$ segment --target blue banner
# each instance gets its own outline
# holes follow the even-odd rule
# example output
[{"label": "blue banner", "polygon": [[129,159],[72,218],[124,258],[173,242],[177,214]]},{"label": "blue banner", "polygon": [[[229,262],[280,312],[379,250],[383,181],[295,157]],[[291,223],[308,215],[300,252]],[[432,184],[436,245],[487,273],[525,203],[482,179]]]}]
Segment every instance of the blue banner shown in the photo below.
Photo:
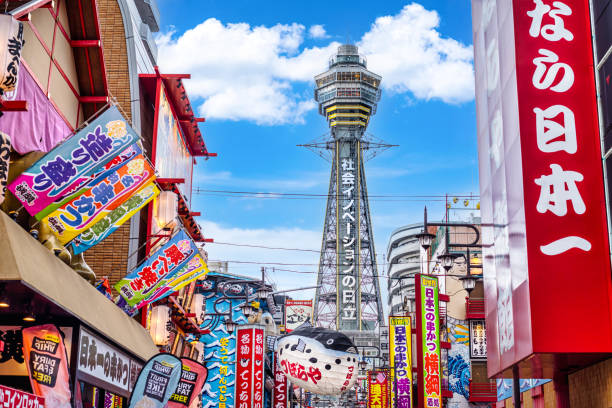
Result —
[{"label": "blue banner", "polygon": [[129,400],[128,408],[161,408],[165,406],[176,389],[181,377],[182,371],[182,363],[180,359],[173,355],[165,353],[160,353],[150,359],[142,369],[136,382]]}]

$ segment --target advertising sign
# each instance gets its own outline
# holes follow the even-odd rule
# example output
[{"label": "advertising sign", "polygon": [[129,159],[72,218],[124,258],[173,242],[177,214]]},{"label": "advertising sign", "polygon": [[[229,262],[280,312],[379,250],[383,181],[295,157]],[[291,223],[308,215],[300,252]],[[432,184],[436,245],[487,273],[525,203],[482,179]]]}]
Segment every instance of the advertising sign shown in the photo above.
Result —
[{"label": "advertising sign", "polygon": [[[489,377],[499,374],[535,353],[599,353],[612,351],[612,323],[609,318],[612,293],[606,213],[594,74],[589,1],[520,0],[496,1],[473,0],[473,16],[482,220],[485,293],[488,340],[487,364]],[[567,321],[577,322],[572,329],[577,333],[592,333],[576,339],[567,336]]]},{"label": "advertising sign", "polygon": [[440,325],[438,291],[438,279],[434,276],[415,274],[417,333],[417,362],[418,384],[424,384],[419,387],[418,395],[419,407],[430,408],[437,408],[442,407],[441,382],[442,375],[440,354]]},{"label": "advertising sign", "polygon": [[396,391],[391,394],[391,406],[401,408],[412,408],[412,353],[411,342],[412,338],[411,323],[411,317],[389,316],[389,348],[391,367],[391,376],[395,385]]},{"label": "advertising sign", "polygon": [[286,299],[285,304],[285,324],[286,332],[289,333],[307,321],[311,323],[313,308],[313,300],[296,300]]},{"label": "advertising sign", "polygon": [[274,380],[273,399],[272,408],[287,408],[288,396],[288,382],[287,377],[284,373],[280,365],[279,357],[277,352],[274,357]]},{"label": "advertising sign", "polygon": [[44,408],[44,398],[15,389],[0,385],[0,407],[5,408]]},{"label": "advertising sign", "polygon": [[119,206],[108,213],[92,226],[84,231],[70,243],[75,255],[79,254],[96,245],[102,241],[112,233],[158,195],[160,191],[155,184],[152,182],[143,187]]},{"label": "advertising sign", "polygon": [[23,205],[30,215],[35,215],[54,202],[74,192],[93,179],[93,174],[122,151],[138,140],[138,136],[128,124],[115,106],[111,107],[95,119],[87,126],[53,149],[13,181],[8,188]]},{"label": "advertising sign", "polygon": [[141,371],[135,385],[128,404],[128,408],[161,408],[165,406],[176,389],[181,377],[182,369],[182,361],[173,355],[165,353],[160,353],[150,359],[145,365]]},{"label": "advertising sign", "polygon": [[199,253],[195,244],[186,234],[183,230],[179,230],[177,234],[164,245],[155,252],[144,262],[114,286],[129,306],[134,306],[154,293],[159,286],[163,278],[172,276],[177,272],[192,258]]},{"label": "advertising sign", "polygon": [[19,21],[9,14],[2,14],[0,18],[0,91],[4,94],[14,91],[18,83],[21,51],[24,44],[23,33],[23,24]]},{"label": "advertising sign", "polygon": [[264,341],[264,326],[256,326],[253,330],[254,339],[253,354],[253,361],[254,365],[253,370],[253,385],[254,389],[253,394],[253,398],[254,402],[251,408],[263,408],[264,404],[264,377],[265,363],[264,352],[265,348]]},{"label": "advertising sign", "polygon": [[49,226],[62,244],[66,244],[78,235],[82,231],[92,226],[99,220],[121,205],[133,194],[146,184],[152,182],[155,178],[154,170],[143,156],[139,155],[126,163],[121,167],[109,174],[97,184],[93,185],[82,194],[61,206],[41,221]]},{"label": "advertising sign", "polygon": [[201,364],[194,360],[185,357],[181,358],[182,364],[182,372],[180,380],[175,391],[171,396],[167,406],[169,408],[176,408],[189,407],[191,404],[200,393],[207,378],[207,369]]},{"label": "advertising sign", "polygon": [[262,408],[263,404],[263,383],[264,363],[263,359],[264,345],[264,334],[263,327],[252,325],[240,325],[237,330],[236,340],[237,344],[236,349],[236,393],[237,403],[235,408]]},{"label": "advertising sign", "polygon": [[485,320],[470,320],[470,336],[469,340],[470,350],[470,358],[475,359],[487,359],[487,343],[485,325]]},{"label": "advertising sign", "polygon": [[51,324],[47,324],[22,329],[24,356],[30,379],[31,386],[35,394],[44,398],[46,406],[56,408],[70,408],[71,392],[70,392],[67,356],[62,337],[57,327]]},{"label": "advertising sign", "polygon": [[389,388],[389,374],[387,370],[376,370],[372,371],[368,371],[368,399],[367,408],[385,408],[389,407],[389,399],[390,395]]}]

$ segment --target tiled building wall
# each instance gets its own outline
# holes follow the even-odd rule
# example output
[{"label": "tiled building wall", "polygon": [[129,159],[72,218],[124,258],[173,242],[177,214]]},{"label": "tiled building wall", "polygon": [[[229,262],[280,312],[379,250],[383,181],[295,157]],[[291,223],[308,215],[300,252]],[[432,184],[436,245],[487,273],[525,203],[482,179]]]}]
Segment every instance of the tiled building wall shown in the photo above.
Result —
[{"label": "tiled building wall", "polygon": [[607,360],[586,368],[574,373],[569,376],[570,396],[570,407],[606,408],[612,407],[612,359]]}]

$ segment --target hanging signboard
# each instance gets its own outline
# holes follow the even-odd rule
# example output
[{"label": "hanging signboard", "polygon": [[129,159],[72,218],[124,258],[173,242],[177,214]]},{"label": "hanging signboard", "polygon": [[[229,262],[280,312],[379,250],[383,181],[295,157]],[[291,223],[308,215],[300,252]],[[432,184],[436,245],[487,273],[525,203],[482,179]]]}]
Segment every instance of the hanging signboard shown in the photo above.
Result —
[{"label": "hanging signboard", "polygon": [[368,399],[367,408],[385,408],[389,407],[389,374],[387,370],[375,370],[373,371],[368,371]]},{"label": "hanging signboard", "polygon": [[470,358],[475,359],[487,359],[487,344],[485,326],[485,320],[470,320],[470,336],[469,340],[470,348]]},{"label": "hanging signboard", "polygon": [[138,140],[138,136],[128,124],[115,106],[111,107],[95,119],[87,126],[53,149],[13,181],[8,188],[19,200],[30,214],[34,216],[56,201],[60,200],[73,193],[92,180],[97,171],[121,152]]},{"label": "hanging signboard", "polygon": [[407,317],[389,316],[389,353],[391,365],[391,376],[394,380],[394,384],[395,392],[391,392],[391,407],[411,408],[412,404],[412,353],[411,342],[412,338],[411,323],[411,318]]},{"label": "hanging signboard", "polygon": [[[488,340],[487,365],[489,377],[497,376],[522,361],[530,361],[545,368],[543,375],[555,373],[547,370],[548,365],[530,358],[535,354],[550,354],[542,357],[545,361],[557,359],[553,354],[592,353],[608,353],[612,348],[612,323],[609,318],[612,293],[606,208],[593,59],[590,1],[496,1],[473,0],[473,14],[479,152],[483,233],[483,251]],[[572,330],[577,333],[591,333],[587,336],[567,336],[567,321],[573,322]]]},{"label": "hanging signboard", "polygon": [[181,378],[174,393],[172,394],[166,408],[176,408],[189,407],[196,398],[201,392],[203,386],[207,378],[207,369],[201,364],[194,360],[185,357],[181,358],[182,364],[182,371]]},{"label": "hanging signboard", "polygon": [[67,356],[61,333],[55,325],[47,324],[22,329],[24,356],[29,375],[32,388],[35,394],[44,398],[47,406],[57,408],[70,408],[71,394],[70,389]]},{"label": "hanging signboard", "polygon": [[416,274],[415,279],[417,331],[416,341],[417,345],[417,362],[418,384],[422,384],[419,388],[418,395],[419,407],[430,408],[437,408],[442,407],[441,380],[442,375],[440,354],[440,325],[438,291],[438,279],[434,276]]},{"label": "hanging signboard", "polygon": [[142,187],[155,179],[154,171],[144,156],[140,155],[131,160],[80,195],[62,206],[41,221],[49,226],[60,242],[64,245],[76,237],[79,233],[92,226],[122,204]]},{"label": "hanging signboard", "polygon": [[311,322],[313,309],[313,300],[296,300],[286,299],[285,304],[285,328],[287,333],[289,333],[301,325],[306,322]]},{"label": "hanging signboard", "polygon": [[44,402],[44,398],[15,389],[0,385],[0,407],[5,408],[45,408]]},{"label": "hanging signboard", "polygon": [[162,408],[167,404],[171,396],[176,389],[181,377],[182,369],[182,361],[173,355],[165,353],[160,353],[151,358],[142,369],[134,386],[134,389],[129,399],[128,408]]},{"label": "hanging signboard", "polygon": [[262,408],[263,404],[264,344],[264,330],[262,326],[252,325],[242,325],[237,328],[236,343],[236,399],[237,403],[235,408]]},{"label": "hanging signboard", "polygon": [[72,240],[71,244],[74,254],[77,255],[98,244],[111,234],[158,195],[160,191],[153,181],[144,186],[138,191],[115,209],[109,212],[89,228],[83,231],[79,236]]},{"label": "hanging signboard", "polygon": [[8,14],[0,14],[0,95],[14,91],[17,86],[20,64],[20,57],[22,48],[24,44],[23,33],[23,24]]},{"label": "hanging signboard", "polygon": [[272,408],[287,408],[288,396],[288,380],[281,367],[278,354],[276,353],[274,357],[274,382],[273,397]]},{"label": "hanging signboard", "polygon": [[177,272],[192,258],[199,253],[198,249],[195,244],[186,234],[183,230],[179,230],[177,234],[172,238],[132,272],[125,277],[114,286],[129,306],[134,306],[146,298],[156,290],[164,277],[168,276],[172,276]]}]

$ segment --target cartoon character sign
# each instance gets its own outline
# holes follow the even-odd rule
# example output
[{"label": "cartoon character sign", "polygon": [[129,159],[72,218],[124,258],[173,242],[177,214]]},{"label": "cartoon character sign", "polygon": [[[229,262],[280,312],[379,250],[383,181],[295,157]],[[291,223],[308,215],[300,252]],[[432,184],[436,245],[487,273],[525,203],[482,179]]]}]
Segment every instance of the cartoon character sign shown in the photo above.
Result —
[{"label": "cartoon character sign", "polygon": [[313,393],[323,395],[337,395],[352,387],[356,379],[358,358],[357,350],[353,343],[347,336],[340,332],[304,324],[288,335],[281,337],[278,342],[277,349],[281,368],[293,384]]}]

